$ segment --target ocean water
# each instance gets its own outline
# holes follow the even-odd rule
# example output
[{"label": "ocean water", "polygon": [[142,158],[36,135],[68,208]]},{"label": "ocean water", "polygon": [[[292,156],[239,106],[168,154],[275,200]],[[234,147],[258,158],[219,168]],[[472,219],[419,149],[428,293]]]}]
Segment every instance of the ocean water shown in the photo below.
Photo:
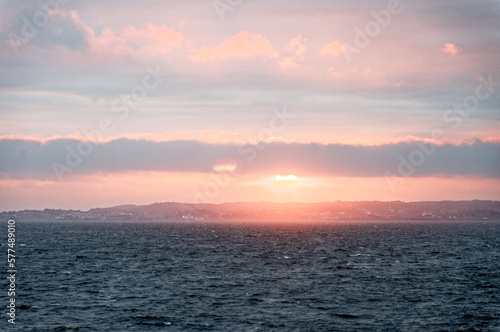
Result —
[{"label": "ocean water", "polygon": [[[7,321],[7,293],[3,290],[0,298],[4,312],[0,330],[39,331],[376,331],[500,331],[500,221],[450,222],[381,221],[288,223],[284,222],[188,222],[72,221],[30,222],[17,220],[17,304],[15,329]],[[6,230],[6,221],[0,225]],[[2,250],[7,251],[3,240]]]}]

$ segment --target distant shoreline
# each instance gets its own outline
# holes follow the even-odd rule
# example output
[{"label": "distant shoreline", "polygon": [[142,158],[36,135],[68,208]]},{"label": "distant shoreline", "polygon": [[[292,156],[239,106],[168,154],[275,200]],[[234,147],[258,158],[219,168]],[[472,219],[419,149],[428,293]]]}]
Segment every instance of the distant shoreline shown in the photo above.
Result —
[{"label": "distant shoreline", "polygon": [[260,220],[307,221],[322,220],[326,221],[359,220],[451,220],[500,220],[500,201],[487,201],[474,200],[470,201],[403,202],[380,202],[376,201],[354,202],[345,202],[341,201],[312,203],[279,203],[265,202],[243,203],[193,204],[169,202],[146,205],[125,205],[106,208],[97,208],[86,211],[54,209],[11,211],[0,213],[0,220],[11,218],[15,218],[23,220],[127,220],[175,220],[194,221],[198,220],[227,221]]}]

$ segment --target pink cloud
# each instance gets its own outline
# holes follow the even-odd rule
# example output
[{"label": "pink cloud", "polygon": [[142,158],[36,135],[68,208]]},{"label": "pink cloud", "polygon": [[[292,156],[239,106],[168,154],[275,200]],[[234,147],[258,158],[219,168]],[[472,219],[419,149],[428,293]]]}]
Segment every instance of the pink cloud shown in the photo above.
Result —
[{"label": "pink cloud", "polygon": [[157,25],[148,24],[145,29],[138,29],[133,26],[128,26],[122,29],[121,34],[126,40],[136,48],[138,52],[144,55],[165,55],[170,53],[173,49],[181,47],[182,44],[185,38],[180,30],[178,31],[163,24]]},{"label": "pink cloud", "polygon": [[302,42],[302,36],[300,35],[291,40],[287,49],[287,51],[295,53],[298,56],[300,56],[305,53],[307,49],[305,45]]},{"label": "pink cloud", "polygon": [[76,11],[71,11],[70,16],[73,24],[82,32],[90,54],[95,60],[102,61],[109,61],[121,58],[129,58],[159,56],[163,56],[169,54],[176,48],[181,47],[185,39],[182,32],[174,29],[163,24],[159,25],[148,24],[145,29],[139,29],[131,25],[124,27],[118,31],[105,27],[100,34],[96,34],[92,28],[84,24]]},{"label": "pink cloud", "polygon": [[125,38],[119,36],[112,30],[108,28],[105,28],[100,35],[96,36],[93,31],[92,31],[86,35],[86,40],[89,46],[89,50],[92,55],[98,60],[113,60],[117,58],[129,57],[133,54],[133,50]]},{"label": "pink cloud", "polygon": [[459,48],[454,44],[452,43],[445,43],[443,48],[440,49],[444,52],[444,53],[449,54],[452,56],[453,56],[463,50]]},{"label": "pink cloud", "polygon": [[342,54],[345,50],[345,46],[341,45],[339,41],[335,41],[325,45],[324,47],[320,49],[318,53],[321,55],[328,55],[337,56]]},{"label": "pink cloud", "polygon": [[298,66],[291,57],[286,57],[278,61],[278,66],[279,65],[281,69],[285,70],[294,68]]},{"label": "pink cloud", "polygon": [[[104,60],[111,60],[120,57],[129,56],[132,52],[132,50],[125,39],[120,37],[110,28],[104,28],[100,35],[96,35],[93,29],[83,23],[76,11],[69,12],[69,16],[74,26],[82,32],[89,51],[95,60],[101,61]],[[59,15],[67,15],[67,13],[63,12]]]},{"label": "pink cloud", "polygon": [[212,60],[222,60],[230,58],[241,58],[264,57],[277,57],[278,55],[270,41],[267,38],[260,34],[253,34],[246,31],[241,31],[227,40],[214,47],[203,46],[197,49],[194,49],[191,55],[191,59],[196,62],[204,62]]}]

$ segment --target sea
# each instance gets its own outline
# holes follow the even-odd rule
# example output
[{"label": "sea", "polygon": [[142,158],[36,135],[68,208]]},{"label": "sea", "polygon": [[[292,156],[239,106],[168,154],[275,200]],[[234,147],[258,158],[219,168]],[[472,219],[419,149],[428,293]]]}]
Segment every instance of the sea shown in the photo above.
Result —
[{"label": "sea", "polygon": [[[30,221],[16,220],[16,296],[15,325],[8,322],[8,282],[4,280],[0,296],[2,315],[0,331],[500,331],[500,221],[249,221]],[[1,221],[2,230],[3,270],[7,270],[7,221]]]}]

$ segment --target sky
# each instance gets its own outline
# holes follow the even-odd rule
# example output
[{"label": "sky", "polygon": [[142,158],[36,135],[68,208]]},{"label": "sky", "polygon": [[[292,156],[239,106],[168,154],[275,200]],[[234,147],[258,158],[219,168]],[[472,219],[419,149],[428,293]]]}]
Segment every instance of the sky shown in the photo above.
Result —
[{"label": "sky", "polygon": [[457,1],[352,0],[336,1],[263,0],[117,1],[74,0],[0,1],[0,211],[55,208],[76,209],[159,202],[214,203],[242,201],[310,202],[344,200],[418,201],[439,200],[500,199],[500,2],[495,0]]}]

